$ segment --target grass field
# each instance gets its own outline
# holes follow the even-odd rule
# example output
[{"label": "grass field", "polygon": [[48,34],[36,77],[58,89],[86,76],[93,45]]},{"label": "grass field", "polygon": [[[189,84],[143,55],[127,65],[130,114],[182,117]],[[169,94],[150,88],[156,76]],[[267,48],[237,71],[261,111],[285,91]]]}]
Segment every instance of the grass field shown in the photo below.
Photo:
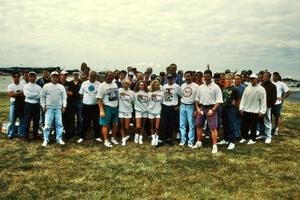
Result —
[{"label": "grass field", "polygon": [[[153,149],[148,142],[143,146],[138,146],[131,142],[125,147],[117,146],[111,149],[107,149],[92,140],[86,141],[83,145],[78,145],[74,141],[67,141],[66,145],[62,147],[53,143],[44,149],[40,148],[42,141],[34,141],[30,143],[16,139],[8,141],[3,133],[0,137],[0,199],[147,199],[292,199],[300,199],[300,169],[299,164],[300,156],[299,141],[300,125],[300,104],[286,102],[283,111],[283,117],[284,121],[280,136],[275,137],[269,146],[260,141],[252,146],[238,144],[234,151],[228,151],[225,146],[219,146],[219,152],[216,156],[211,154],[210,141],[204,141],[204,148],[197,150],[192,150],[186,147],[165,147]],[[0,97],[0,121],[7,121],[8,111],[8,99],[3,93]]]}]

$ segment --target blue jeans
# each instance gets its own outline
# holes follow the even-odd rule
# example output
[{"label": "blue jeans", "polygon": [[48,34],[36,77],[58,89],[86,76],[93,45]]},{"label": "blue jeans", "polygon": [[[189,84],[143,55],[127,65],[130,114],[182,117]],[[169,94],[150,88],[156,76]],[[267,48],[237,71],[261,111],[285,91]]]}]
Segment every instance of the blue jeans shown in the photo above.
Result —
[{"label": "blue jeans", "polygon": [[78,133],[80,133],[82,129],[82,122],[83,124],[82,115],[82,100],[77,100],[72,103],[72,123],[76,122],[75,121],[75,115],[76,117],[77,123],[76,130],[74,130]]},{"label": "blue jeans", "polygon": [[17,118],[19,118],[19,122],[18,135],[22,137],[23,136],[25,135],[25,125],[23,117],[23,115],[19,116],[15,116],[15,102],[11,102],[10,105],[10,110],[9,115],[10,123],[8,127],[8,137],[13,137],[15,134],[15,123]]},{"label": "blue jeans", "polygon": [[222,110],[222,114],[223,132],[223,139],[228,142],[233,143],[235,142],[235,135],[236,129],[235,131],[236,125],[235,127],[236,119],[236,108],[232,105],[225,105],[227,106],[223,106]]},{"label": "blue jeans", "polygon": [[185,143],[186,141],[186,123],[188,123],[189,129],[188,137],[189,139],[189,143],[192,144],[194,143],[195,135],[195,120],[194,116],[195,106],[194,104],[187,105],[185,104],[181,104],[179,114],[180,112],[180,128],[181,138],[181,142]]},{"label": "blue jeans", "polygon": [[62,115],[61,108],[51,108],[47,107],[47,110],[45,114],[45,119],[44,134],[44,140],[48,141],[49,143],[49,136],[51,127],[53,123],[53,120],[55,123],[56,137],[56,141],[58,141],[62,139],[63,126],[62,121]]},{"label": "blue jeans", "polygon": [[235,127],[234,134],[235,138],[240,138],[241,136],[241,116],[239,111],[238,108],[235,108],[235,112],[236,116],[235,121],[236,119],[235,123]]}]

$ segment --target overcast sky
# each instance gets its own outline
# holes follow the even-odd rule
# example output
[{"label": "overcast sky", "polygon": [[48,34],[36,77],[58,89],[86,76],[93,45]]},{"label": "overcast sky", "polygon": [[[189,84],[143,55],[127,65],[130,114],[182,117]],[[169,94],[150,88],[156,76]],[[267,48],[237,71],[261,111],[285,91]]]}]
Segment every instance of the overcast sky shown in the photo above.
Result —
[{"label": "overcast sky", "polygon": [[208,1],[194,0],[103,0],[99,1],[91,0],[38,0],[0,0],[0,66],[9,66],[22,64],[26,66],[64,66],[71,67],[78,66],[84,61],[92,68],[99,70],[103,67],[112,69],[117,66],[138,65],[153,65],[156,72],[164,69],[166,65],[174,62],[183,69],[203,70],[209,62],[213,70],[240,69],[247,67],[252,67],[256,70],[268,68],[272,71],[276,70],[293,77],[300,76],[300,8],[300,0],[266,0],[262,1],[250,0],[212,0]]}]

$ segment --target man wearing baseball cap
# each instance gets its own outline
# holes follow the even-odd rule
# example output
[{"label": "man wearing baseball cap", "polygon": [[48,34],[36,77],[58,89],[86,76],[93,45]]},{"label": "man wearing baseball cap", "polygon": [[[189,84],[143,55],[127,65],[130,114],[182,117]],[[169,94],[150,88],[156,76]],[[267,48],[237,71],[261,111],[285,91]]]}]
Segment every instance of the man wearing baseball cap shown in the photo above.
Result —
[{"label": "man wearing baseball cap", "polygon": [[67,102],[67,95],[64,86],[58,83],[59,79],[59,73],[55,71],[53,72],[52,72],[50,76],[51,78],[51,82],[44,85],[41,95],[41,103],[42,109],[45,114],[44,140],[43,145],[41,146],[46,147],[49,142],[49,135],[51,126],[53,122],[55,119],[56,139],[57,143],[61,145],[65,144],[62,138],[63,127],[62,120],[62,115],[65,111],[66,106]]},{"label": "man wearing baseball cap", "polygon": [[[260,85],[258,83],[258,76],[255,74],[251,74],[249,78],[251,83],[246,88],[242,96],[242,97],[239,108],[242,117],[241,122],[241,134],[242,140],[241,138],[240,143],[244,143],[249,139],[248,143],[246,144],[255,144],[256,142],[256,129],[259,116],[260,117],[264,117],[262,116],[266,113],[267,105],[266,92],[264,88]],[[248,134],[249,129],[251,132],[249,136]]]}]

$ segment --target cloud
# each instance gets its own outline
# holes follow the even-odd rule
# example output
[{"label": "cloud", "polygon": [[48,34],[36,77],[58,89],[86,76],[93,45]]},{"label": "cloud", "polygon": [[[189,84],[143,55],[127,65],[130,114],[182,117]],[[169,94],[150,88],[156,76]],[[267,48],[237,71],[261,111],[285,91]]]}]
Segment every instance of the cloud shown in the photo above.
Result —
[{"label": "cloud", "polygon": [[150,1],[142,0],[105,0],[101,1],[85,0],[72,1],[68,0],[37,1],[29,0],[19,1],[13,0],[2,0],[0,10],[0,65],[16,65],[20,64],[40,66],[61,65],[72,67],[78,66],[83,60],[100,70],[102,66],[124,66],[134,63],[155,63],[159,64],[158,70],[162,70],[167,64],[175,62],[184,69],[188,67],[198,70],[205,67],[208,62],[217,69],[222,70],[229,67],[240,69],[246,66],[252,66],[258,70],[267,66],[274,69],[284,66],[292,70],[300,65],[300,13],[300,2],[295,0],[268,0],[264,1],[252,0],[237,1],[231,0],[227,1],[217,0],[212,1],[196,0],[168,0],[162,1],[154,0]]}]

